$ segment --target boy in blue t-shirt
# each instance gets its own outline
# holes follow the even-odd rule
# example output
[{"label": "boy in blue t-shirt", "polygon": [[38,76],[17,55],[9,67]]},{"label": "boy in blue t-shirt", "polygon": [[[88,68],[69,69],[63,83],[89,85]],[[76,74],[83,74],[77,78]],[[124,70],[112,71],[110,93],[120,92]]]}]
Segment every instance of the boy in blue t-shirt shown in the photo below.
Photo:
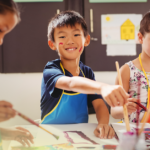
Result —
[{"label": "boy in blue t-shirt", "polygon": [[51,49],[57,51],[60,58],[47,63],[44,69],[41,90],[42,88],[41,97],[41,114],[42,124],[63,124],[84,123],[88,123],[88,114],[87,101],[91,101],[95,110],[98,122],[98,125],[94,132],[97,137],[104,138],[111,138],[114,136],[114,132],[112,128],[108,125],[109,121],[109,113],[107,108],[103,100],[102,101],[102,96],[109,105],[113,107],[115,106],[122,105],[127,102],[128,95],[121,86],[115,85],[113,86],[98,82],[95,81],[94,73],[90,67],[86,66],[80,61],[80,57],[83,51],[84,47],[89,45],[90,41],[90,35],[88,34],[86,22],[80,14],[74,11],[64,11],[57,15],[52,18],[49,24],[48,29],[48,43]]}]

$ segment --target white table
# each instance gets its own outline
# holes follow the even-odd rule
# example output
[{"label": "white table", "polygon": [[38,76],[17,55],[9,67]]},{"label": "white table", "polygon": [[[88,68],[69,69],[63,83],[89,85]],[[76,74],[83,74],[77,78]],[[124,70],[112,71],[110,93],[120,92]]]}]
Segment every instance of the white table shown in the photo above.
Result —
[{"label": "white table", "polygon": [[[117,145],[118,143],[118,142],[115,138],[111,139],[100,139],[96,137],[95,136],[93,132],[97,125],[96,123],[87,123],[83,124],[77,124],[53,125],[41,125],[45,128],[51,132],[59,136],[60,137],[59,140],[57,140],[51,135],[37,127],[33,125],[29,125],[21,126],[29,130],[33,135],[35,139],[34,142],[36,143],[32,146],[40,146],[57,144],[68,143],[67,139],[64,136],[63,130],[64,131],[80,131],[83,133],[92,140],[99,144],[102,148],[102,145]],[[125,123],[112,123],[113,127],[120,138],[120,135],[118,134],[120,130],[124,130],[125,132]],[[81,142],[85,142],[84,139],[81,138],[75,134],[72,134],[74,135],[70,135],[76,140],[73,141]],[[17,142],[13,141],[10,143],[9,150],[11,150],[11,146],[22,146]],[[130,124],[130,126],[131,128],[136,126],[136,124]],[[150,128],[150,124],[146,124],[145,128]],[[79,143],[81,144],[74,144],[77,145],[81,145],[82,148],[83,144]],[[86,144],[91,146],[94,144]],[[101,150],[101,148],[98,149]],[[84,146],[85,148],[85,143]]]},{"label": "white table", "polygon": [[[82,131],[82,133],[83,133],[92,140],[101,145],[99,147],[103,145],[109,144],[116,145],[118,144],[117,140],[115,138],[111,139],[100,139],[96,137],[95,136],[93,132],[97,125],[96,123],[87,123],[83,124],[77,124],[59,125],[41,125],[45,128],[51,132],[54,133],[60,137],[59,140],[56,140],[53,136],[48,134],[48,133],[44,131],[39,128],[38,128],[33,125],[31,125],[21,126],[28,129],[32,133],[35,138],[34,142],[36,143],[32,146],[38,146],[51,145],[55,144],[68,143],[67,139],[64,136],[63,130],[64,131]],[[72,135],[69,133],[75,140],[74,141],[82,142],[85,140],[79,137],[79,136],[74,134]],[[11,150],[11,146],[17,146],[21,145],[17,142],[13,141],[10,143],[9,150]],[[87,144],[87,146],[92,145],[94,144]],[[84,144],[76,144],[81,146]],[[85,144],[84,145],[85,147]]]}]

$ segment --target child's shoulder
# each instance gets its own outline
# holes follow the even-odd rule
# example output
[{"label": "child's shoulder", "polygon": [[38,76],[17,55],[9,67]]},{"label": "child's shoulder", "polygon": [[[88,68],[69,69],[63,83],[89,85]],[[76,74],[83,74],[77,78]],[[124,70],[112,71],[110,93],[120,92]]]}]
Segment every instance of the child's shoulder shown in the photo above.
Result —
[{"label": "child's shoulder", "polygon": [[122,75],[122,80],[129,79],[130,77],[130,66],[132,66],[132,61],[130,61],[126,63],[120,68],[121,77]]},{"label": "child's shoulder", "polygon": [[129,70],[133,71],[131,70],[136,70],[141,69],[140,66],[139,59],[137,58],[133,60],[126,63],[124,67],[125,70],[129,69]]},{"label": "child's shoulder", "polygon": [[46,64],[44,69],[53,68],[60,68],[60,59],[56,59],[54,60],[46,62],[48,63]]},{"label": "child's shoulder", "polygon": [[88,66],[87,66],[80,61],[79,65],[81,70],[83,71],[86,77],[91,78],[93,75],[94,77],[94,73],[92,69]]},{"label": "child's shoulder", "polygon": [[123,65],[120,70],[122,78],[126,78],[129,79],[130,77],[130,75],[134,74],[135,70],[136,72],[137,70],[138,59],[134,59],[134,60],[128,62]]}]

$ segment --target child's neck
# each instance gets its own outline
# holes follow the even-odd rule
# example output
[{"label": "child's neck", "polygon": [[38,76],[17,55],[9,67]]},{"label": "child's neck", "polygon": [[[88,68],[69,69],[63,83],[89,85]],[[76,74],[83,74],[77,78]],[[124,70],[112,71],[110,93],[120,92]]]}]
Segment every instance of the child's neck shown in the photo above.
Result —
[{"label": "child's neck", "polygon": [[141,59],[143,67],[146,72],[150,72],[150,66],[149,68],[150,64],[150,58],[143,50],[141,54]]},{"label": "child's neck", "polygon": [[79,65],[80,58],[78,58],[75,60],[68,60],[61,58],[61,62],[64,68],[68,71],[74,76],[78,76],[80,72]]}]

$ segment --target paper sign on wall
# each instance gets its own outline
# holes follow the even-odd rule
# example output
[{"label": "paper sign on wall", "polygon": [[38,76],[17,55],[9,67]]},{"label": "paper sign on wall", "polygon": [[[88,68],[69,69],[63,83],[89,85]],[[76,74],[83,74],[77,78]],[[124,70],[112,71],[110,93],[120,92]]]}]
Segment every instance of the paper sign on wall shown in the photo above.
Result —
[{"label": "paper sign on wall", "polygon": [[16,2],[62,2],[64,0],[13,0]]},{"label": "paper sign on wall", "polygon": [[136,54],[136,44],[127,44],[129,45],[125,44],[127,45],[120,44],[114,45],[116,44],[109,44],[111,45],[108,44],[106,48],[106,55],[109,56],[135,56]]},{"label": "paper sign on wall", "polygon": [[108,3],[119,2],[117,3],[124,2],[147,2],[147,0],[89,0],[90,3]]},{"label": "paper sign on wall", "polygon": [[137,34],[139,30],[140,24],[141,18],[142,20],[142,15],[140,14],[108,14],[106,15],[101,15],[101,34],[102,44],[134,44],[138,43]]}]

